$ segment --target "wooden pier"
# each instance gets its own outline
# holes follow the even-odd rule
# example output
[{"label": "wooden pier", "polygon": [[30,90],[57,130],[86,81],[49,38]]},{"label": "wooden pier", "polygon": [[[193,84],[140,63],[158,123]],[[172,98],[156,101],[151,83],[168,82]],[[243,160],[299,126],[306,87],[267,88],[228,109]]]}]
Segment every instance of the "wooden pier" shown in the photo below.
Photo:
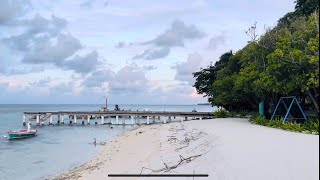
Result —
[{"label": "wooden pier", "polygon": [[[213,112],[178,112],[156,111],[60,111],[56,112],[23,112],[23,125],[26,125],[27,121],[31,124],[34,120],[36,123],[36,125],[44,125],[47,120],[49,125],[53,125],[54,115],[56,118],[56,124],[65,124],[65,120],[69,121],[69,124],[77,124],[79,120],[83,124],[89,124],[94,120],[94,124],[98,124],[99,119],[101,124],[106,124],[125,125],[126,119],[127,118],[131,119],[130,124],[132,125],[137,124],[141,124],[141,119],[146,119],[145,124],[150,124],[157,123],[163,121],[163,123],[171,122],[173,118],[174,119],[180,119],[180,121],[188,120],[188,118],[198,119],[201,120],[205,118],[213,118]],[[111,124],[111,118],[115,118],[115,122]],[[119,122],[122,118],[122,123]]]}]

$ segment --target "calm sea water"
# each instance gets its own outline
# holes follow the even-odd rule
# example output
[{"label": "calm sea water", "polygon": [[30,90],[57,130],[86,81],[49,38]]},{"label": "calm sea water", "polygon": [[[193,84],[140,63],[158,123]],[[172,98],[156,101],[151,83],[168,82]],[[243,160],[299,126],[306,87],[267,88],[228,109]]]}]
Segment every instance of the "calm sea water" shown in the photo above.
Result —
[{"label": "calm sea water", "polygon": [[[83,126],[78,123],[78,125],[70,125],[66,124],[52,127],[47,125],[39,127],[39,132],[37,136],[29,139],[10,141],[4,137],[9,130],[14,130],[25,129],[22,125],[22,112],[27,111],[78,111],[82,110],[91,111],[97,110],[103,105],[0,105],[0,180],[25,179],[43,179],[83,163],[94,156],[102,146],[95,146],[90,144],[95,137],[98,142],[107,141],[120,134],[132,128],[132,126],[113,126],[113,130],[109,127],[113,125],[88,125]],[[165,111],[191,111],[195,109],[199,112],[215,111],[215,108],[207,105],[120,105],[120,109]],[[68,122],[66,117],[65,122]],[[56,117],[53,121],[56,122]],[[131,121],[128,118],[128,123]]]}]

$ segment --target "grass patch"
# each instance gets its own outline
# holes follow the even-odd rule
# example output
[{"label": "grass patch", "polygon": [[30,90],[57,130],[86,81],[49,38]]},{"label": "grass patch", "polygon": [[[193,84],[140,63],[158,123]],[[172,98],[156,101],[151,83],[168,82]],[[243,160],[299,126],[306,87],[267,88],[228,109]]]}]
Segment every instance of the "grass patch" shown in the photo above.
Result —
[{"label": "grass patch", "polygon": [[213,112],[213,115],[218,118],[227,118],[229,116],[229,112],[223,109],[218,109],[218,110]]},{"label": "grass patch", "polygon": [[312,134],[319,134],[319,119],[309,119],[304,123],[288,122],[282,123],[282,119],[276,119],[272,121],[269,120],[263,117],[256,115],[257,116],[252,116],[249,120],[252,124],[256,124],[274,128],[276,128],[290,131],[297,132]]}]

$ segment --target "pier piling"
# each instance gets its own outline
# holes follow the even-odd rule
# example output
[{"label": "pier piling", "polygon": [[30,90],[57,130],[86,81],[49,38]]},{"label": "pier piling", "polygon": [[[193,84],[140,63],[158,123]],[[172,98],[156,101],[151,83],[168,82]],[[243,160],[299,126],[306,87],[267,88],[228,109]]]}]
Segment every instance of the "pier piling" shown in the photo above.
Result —
[{"label": "pier piling", "polygon": [[77,124],[77,115],[74,115],[74,124]]},{"label": "pier piling", "polygon": [[40,126],[40,115],[36,115],[36,125],[39,126]]},{"label": "pier piling", "polygon": [[147,124],[149,124],[149,116],[147,116]]},{"label": "pier piling", "polygon": [[23,126],[26,126],[26,116],[27,115],[23,114]]},{"label": "pier piling", "polygon": [[120,124],[119,123],[119,119],[118,118],[120,117],[116,116],[116,125]]},{"label": "pier piling", "polygon": [[61,117],[61,123],[64,124],[64,115],[62,113],[60,117]]},{"label": "pier piling", "polygon": [[53,118],[51,114],[49,117],[49,125],[52,125]]},{"label": "pier piling", "polygon": [[104,116],[101,116],[101,124],[104,124]]},{"label": "pier piling", "polygon": [[87,118],[87,123],[89,126],[90,122],[90,115],[88,115]]}]

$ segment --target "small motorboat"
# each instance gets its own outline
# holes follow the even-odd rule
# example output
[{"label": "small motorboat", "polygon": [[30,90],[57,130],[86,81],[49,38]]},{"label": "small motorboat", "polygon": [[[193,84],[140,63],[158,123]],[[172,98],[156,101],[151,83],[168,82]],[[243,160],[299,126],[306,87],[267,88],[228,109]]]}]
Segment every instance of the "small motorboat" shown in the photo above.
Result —
[{"label": "small motorboat", "polygon": [[37,131],[36,129],[31,129],[31,127],[29,123],[28,125],[28,129],[26,130],[13,131],[9,131],[8,134],[9,139],[20,139],[32,137],[36,135]]},{"label": "small motorboat", "polygon": [[9,139],[19,139],[32,137],[36,135],[37,131],[37,130],[32,129],[32,130],[27,131],[29,130],[12,131],[9,131],[8,134]]}]

